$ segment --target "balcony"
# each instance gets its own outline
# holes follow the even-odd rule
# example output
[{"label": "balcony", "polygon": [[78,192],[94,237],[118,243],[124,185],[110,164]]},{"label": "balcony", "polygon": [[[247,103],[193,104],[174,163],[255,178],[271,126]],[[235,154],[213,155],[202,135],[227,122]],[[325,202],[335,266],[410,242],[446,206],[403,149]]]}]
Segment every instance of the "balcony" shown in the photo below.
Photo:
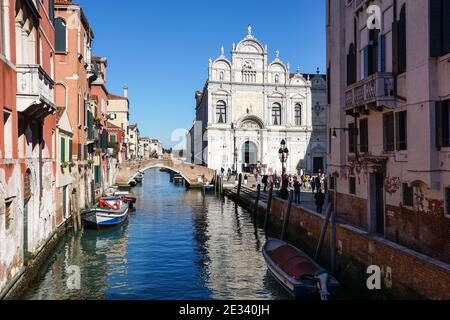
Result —
[{"label": "balcony", "polygon": [[391,109],[396,109],[396,99],[394,81],[394,75],[391,73],[375,73],[375,74],[347,87],[345,95],[345,109],[347,110],[361,107],[365,107],[380,110],[384,108]]},{"label": "balcony", "polygon": [[97,63],[92,63],[88,65],[87,70],[87,77],[89,82],[92,83],[98,79],[99,73],[98,67]]},{"label": "balcony", "polygon": [[357,11],[362,8],[363,8],[364,4],[369,1],[365,0],[354,0],[355,2],[355,10]]},{"label": "balcony", "polygon": [[16,65],[17,73],[17,111],[33,117],[38,118],[44,117],[48,115],[55,114],[56,110],[54,99],[54,82],[48,74],[44,71],[40,65]]}]

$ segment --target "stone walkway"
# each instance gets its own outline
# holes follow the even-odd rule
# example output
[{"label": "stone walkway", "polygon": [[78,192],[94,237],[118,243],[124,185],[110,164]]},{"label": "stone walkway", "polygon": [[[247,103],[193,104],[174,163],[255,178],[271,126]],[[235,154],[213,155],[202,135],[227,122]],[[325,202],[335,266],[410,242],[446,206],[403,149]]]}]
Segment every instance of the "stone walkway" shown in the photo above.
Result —
[{"label": "stone walkway", "polygon": [[[301,194],[300,204],[293,202],[293,206],[305,208],[311,211],[316,212],[316,207],[315,203],[314,194],[309,191],[303,190]],[[255,188],[251,188],[247,186],[242,186],[242,193],[252,197],[256,199],[257,192]],[[267,203],[269,194],[269,191],[265,192],[262,189],[261,192],[260,202]],[[275,198],[279,198],[279,189],[274,189],[273,196]],[[323,209],[323,214],[325,214],[328,203],[328,199],[326,199]],[[229,189],[238,189],[234,185],[230,188],[231,185],[227,185]]]}]

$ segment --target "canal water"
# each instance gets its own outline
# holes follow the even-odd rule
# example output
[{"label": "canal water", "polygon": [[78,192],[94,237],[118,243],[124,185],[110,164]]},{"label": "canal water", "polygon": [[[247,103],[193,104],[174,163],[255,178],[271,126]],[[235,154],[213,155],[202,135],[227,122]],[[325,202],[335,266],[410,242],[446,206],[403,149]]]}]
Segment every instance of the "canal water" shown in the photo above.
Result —
[{"label": "canal water", "polygon": [[[188,191],[182,186],[176,186],[169,182],[169,175],[156,170],[151,170],[146,173],[143,185],[132,190],[138,198],[137,211],[131,215],[128,223],[116,229],[100,231],[86,230],[77,235],[68,235],[43,269],[38,280],[28,291],[23,299],[90,299],[111,299],[166,300],[191,299],[195,300],[212,299],[260,299],[291,299],[268,273],[261,251],[267,236],[248,211],[238,207],[230,200],[222,201],[213,195],[204,196],[201,191]],[[78,267],[80,271],[81,287],[72,291],[67,284],[73,284],[73,276]]]}]

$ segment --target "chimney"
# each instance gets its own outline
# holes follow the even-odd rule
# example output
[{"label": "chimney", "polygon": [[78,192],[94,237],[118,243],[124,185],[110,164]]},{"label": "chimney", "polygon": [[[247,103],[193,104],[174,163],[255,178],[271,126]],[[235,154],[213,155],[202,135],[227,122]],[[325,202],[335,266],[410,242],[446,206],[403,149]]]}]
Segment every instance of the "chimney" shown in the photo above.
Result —
[{"label": "chimney", "polygon": [[126,86],[124,86],[123,90],[124,88],[124,97],[127,98],[128,98],[128,87]]}]

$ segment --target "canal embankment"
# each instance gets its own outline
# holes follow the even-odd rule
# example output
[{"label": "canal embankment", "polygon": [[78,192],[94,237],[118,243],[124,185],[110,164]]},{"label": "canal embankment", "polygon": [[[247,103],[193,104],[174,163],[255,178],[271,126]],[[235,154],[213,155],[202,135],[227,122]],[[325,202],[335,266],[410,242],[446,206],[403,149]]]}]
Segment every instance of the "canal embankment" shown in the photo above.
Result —
[{"label": "canal embankment", "polygon": [[[327,228],[321,253],[318,261],[322,266],[330,268],[334,255],[335,275],[343,285],[355,292],[360,293],[362,298],[385,299],[425,299],[446,300],[450,299],[450,266],[446,264],[403,247],[336,219],[335,228]],[[286,239],[314,258],[316,254],[318,244],[321,238],[326,217],[315,212],[308,207],[293,204],[291,208]],[[224,190],[224,195],[250,211],[255,213],[259,219],[266,220],[268,193],[262,192],[258,194],[256,190],[249,188],[228,185]],[[289,202],[274,196],[271,200],[268,222],[268,227],[279,233],[284,222],[284,217],[289,207]],[[369,266],[378,266],[382,271],[382,290],[368,290],[367,281],[370,276],[367,271]],[[332,247],[337,248],[332,256]],[[336,239],[333,244],[331,240],[332,237]]]},{"label": "canal embankment", "polygon": [[15,278],[11,279],[6,287],[0,294],[0,300],[19,300],[23,296],[30,286],[39,276],[40,272],[49,259],[49,257],[53,255],[57,247],[67,234],[73,230],[74,230],[74,219],[68,219],[63,223],[52,233],[43,246],[32,255],[28,257],[26,265],[22,269],[16,276]]}]

